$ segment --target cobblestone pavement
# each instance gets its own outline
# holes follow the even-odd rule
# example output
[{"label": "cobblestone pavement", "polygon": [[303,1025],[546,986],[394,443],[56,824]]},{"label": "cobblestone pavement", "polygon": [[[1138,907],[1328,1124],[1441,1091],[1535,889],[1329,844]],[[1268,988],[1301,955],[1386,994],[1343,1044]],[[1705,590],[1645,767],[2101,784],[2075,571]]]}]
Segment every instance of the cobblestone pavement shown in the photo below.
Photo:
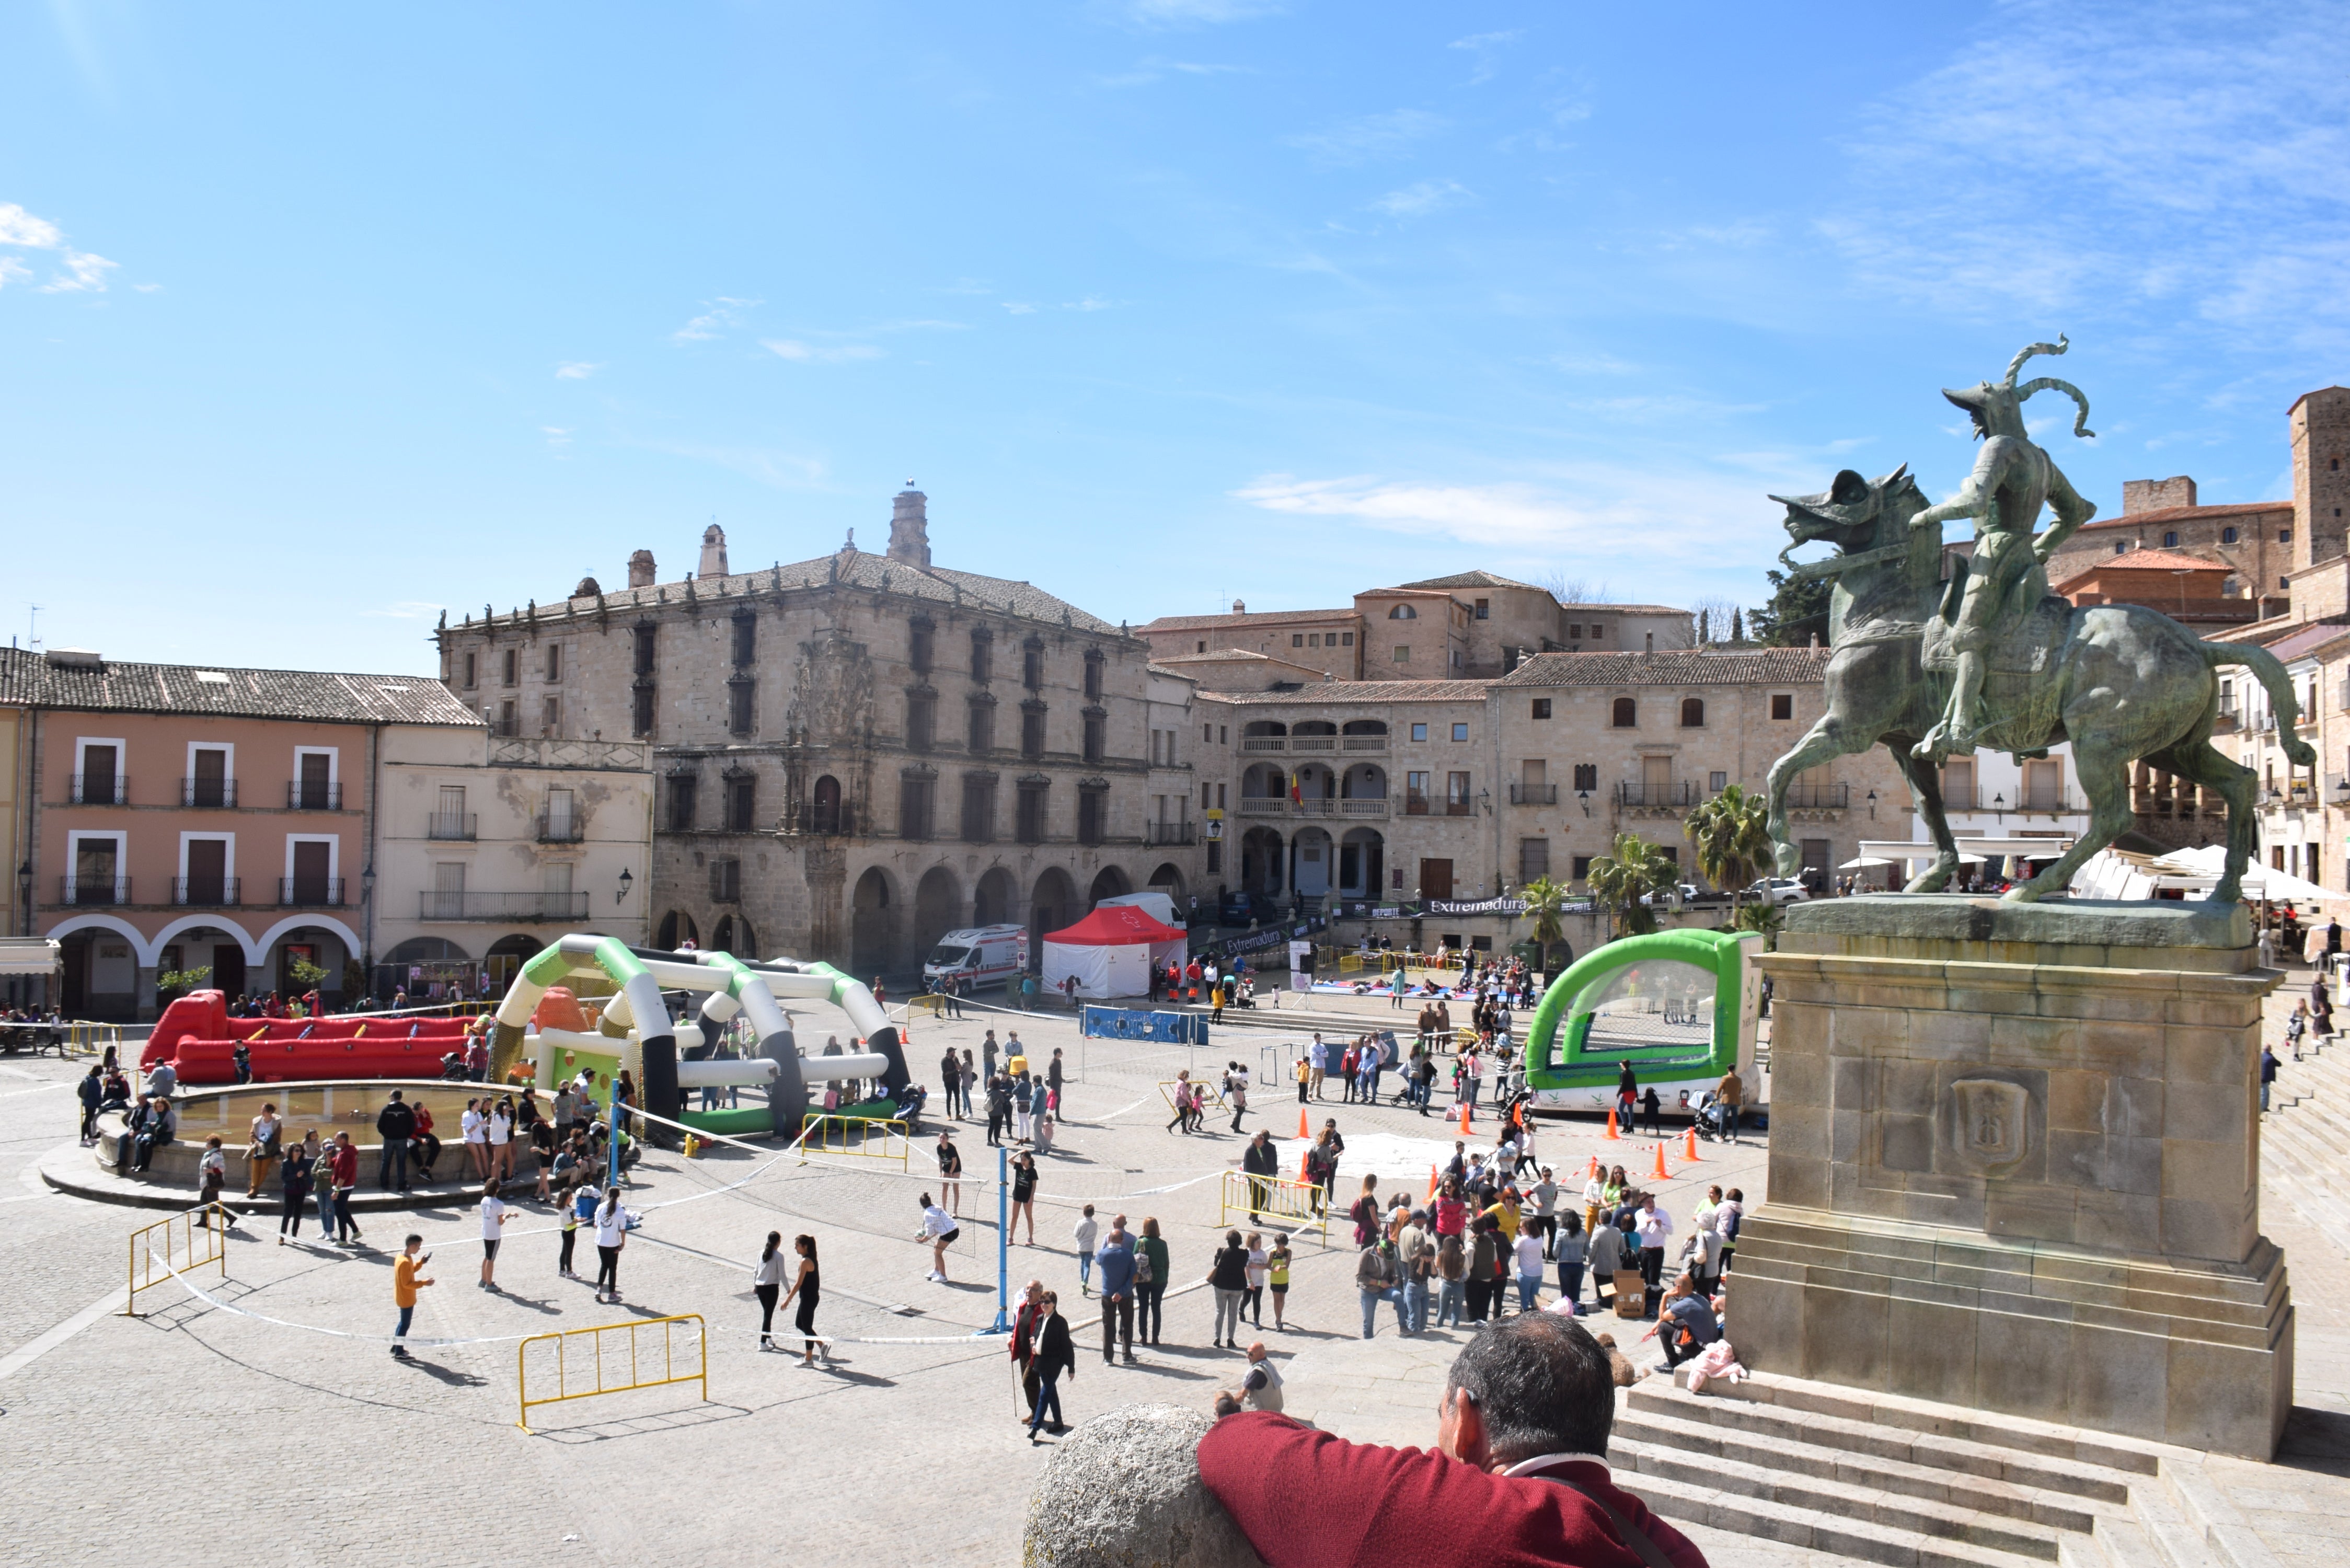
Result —
[{"label": "cobblestone pavement", "polygon": [[[1050,1449],[1027,1444],[1001,1341],[968,1337],[994,1318],[994,1194],[968,1194],[948,1286],[927,1282],[915,1200],[936,1181],[925,1138],[908,1175],[724,1150],[695,1161],[656,1152],[639,1171],[629,1200],[649,1215],[623,1258],[624,1307],[598,1307],[586,1282],[557,1279],[552,1212],[529,1204],[509,1228],[495,1294],[476,1290],[478,1225],[453,1208],[364,1217],[368,1251],[276,1246],[274,1220],[236,1232],[216,1308],[163,1286],[144,1320],[101,1314],[23,1365],[18,1355],[121,1289],[126,1237],[148,1214],[42,1192],[32,1167],[72,1145],[71,1064],[0,1063],[0,1451],[10,1462],[0,1521],[55,1563],[120,1558],[133,1532],[141,1562],[214,1563],[229,1552],[288,1563],[473,1563],[492,1532],[499,1552],[552,1550],[616,1563],[760,1543],[812,1563],[1003,1563],[1016,1561],[1026,1496]],[[1034,1273],[1059,1288],[1078,1332],[1079,1376],[1063,1391],[1070,1422],[1139,1398],[1204,1402],[1240,1376],[1241,1355],[1206,1346],[1211,1305],[1197,1282],[1221,1234],[1218,1176],[1237,1165],[1243,1137],[1172,1133],[1159,1084],[1186,1064],[1206,1078],[1234,1058],[1260,1073],[1289,1060],[1282,1036],[1227,1030],[1211,1051],[1079,1041],[1068,1015],[975,1015],[960,1023],[917,1022],[910,1056],[925,1080],[941,1049],[1016,1028],[1040,1062],[1057,1045],[1073,1071],[1061,1143],[1044,1161],[1035,1246],[1010,1250],[1014,1287]],[[1262,1332],[1287,1366],[1292,1407],[1349,1438],[1426,1444],[1452,1334],[1399,1341],[1389,1314],[1366,1344],[1345,1236],[1301,1239],[1286,1333]],[[643,1390],[536,1411],[535,1438],[515,1429],[516,1336],[679,1311],[705,1314],[711,1324],[709,1402],[689,1386]],[[1131,1367],[1102,1365],[1090,1303],[1078,1301],[1069,1231],[1084,1200],[1166,1228],[1174,1262],[1163,1343]],[[2345,1418],[2350,1265],[2272,1197],[2268,1227],[2292,1256],[2304,1404]],[[829,1369],[757,1351],[748,1267],[769,1228],[819,1237],[827,1291],[819,1327],[831,1335],[901,1342],[841,1345]],[[1309,1115],[1336,1117],[1349,1143],[1338,1190],[1350,1199],[1366,1168],[1419,1191],[1455,1135],[1439,1116],[1342,1104],[1335,1085]],[[413,1228],[435,1252],[415,1335],[475,1342],[420,1349],[412,1366],[389,1357],[390,1250]],[[1684,1216],[1707,1181],[1762,1196],[1764,1150],[1703,1144],[1703,1163],[1684,1167],[1673,1143],[1664,1207]],[[1540,1157],[1574,1186],[1592,1155],[1640,1170],[1651,1150],[1581,1121],[1543,1123]],[[1715,1562],[1783,1568],[1831,1562],[1814,1553],[1709,1535]],[[1292,1085],[1263,1085],[1245,1127],[1270,1126],[1294,1162],[1298,1106]],[[2278,1507],[2271,1515],[2305,1544],[2350,1511]],[[993,1168],[978,1123],[956,1132],[973,1177]],[[2307,1498],[2308,1470],[2251,1469],[2286,1498]],[[845,1032],[826,1008],[804,1006],[804,1030]]]}]

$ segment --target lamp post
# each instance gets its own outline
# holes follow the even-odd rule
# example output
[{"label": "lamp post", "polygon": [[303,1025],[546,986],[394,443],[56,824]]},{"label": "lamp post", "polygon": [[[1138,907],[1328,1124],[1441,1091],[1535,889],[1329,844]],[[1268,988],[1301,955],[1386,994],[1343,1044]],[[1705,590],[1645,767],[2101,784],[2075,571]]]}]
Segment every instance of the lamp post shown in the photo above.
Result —
[{"label": "lamp post", "polygon": [[625,867],[619,877],[619,887],[616,892],[616,906],[624,903],[631,888],[633,879],[631,872]]},{"label": "lamp post", "polygon": [[32,934],[33,923],[32,895],[34,874],[30,862],[27,858],[19,867],[17,876],[20,902],[22,930],[20,934],[28,936]]},{"label": "lamp post", "polygon": [[1591,815],[1590,802],[1591,792],[1588,788],[1577,789],[1575,794],[1582,808],[1583,814],[1587,819]]}]

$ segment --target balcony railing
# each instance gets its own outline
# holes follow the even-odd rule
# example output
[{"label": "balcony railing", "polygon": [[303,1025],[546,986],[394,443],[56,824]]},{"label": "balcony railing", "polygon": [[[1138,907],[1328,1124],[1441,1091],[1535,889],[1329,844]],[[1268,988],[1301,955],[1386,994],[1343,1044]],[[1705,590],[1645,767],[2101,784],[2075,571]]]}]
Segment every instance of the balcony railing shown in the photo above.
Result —
[{"label": "balcony railing", "polygon": [[1196,825],[1189,821],[1170,822],[1149,822],[1146,826],[1146,844],[1152,846],[1191,846],[1196,842]]},{"label": "balcony railing", "polygon": [[577,813],[557,813],[540,812],[536,820],[536,836],[540,843],[559,844],[577,843],[584,839],[584,816]]},{"label": "balcony railing", "polygon": [[60,903],[68,906],[113,905],[127,904],[130,901],[131,880],[127,877],[85,877],[68,875],[61,877]]},{"label": "balcony railing", "polygon": [[1509,787],[1509,802],[1514,805],[1554,805],[1557,803],[1558,786],[1554,784],[1512,784]]},{"label": "balcony railing", "polygon": [[519,737],[522,732],[519,719],[498,719],[487,722],[490,733],[494,738],[509,739]]},{"label": "balcony railing", "polygon": [[1450,816],[1468,816],[1473,815],[1474,809],[1473,803],[1466,799],[1448,799],[1444,805],[1444,814]]},{"label": "balcony railing", "polygon": [[338,877],[298,877],[279,879],[278,903],[283,907],[340,908],[345,902],[345,879]]},{"label": "balcony railing", "polygon": [[1405,815],[1424,815],[1430,814],[1430,799],[1424,795],[1417,794],[1406,794],[1403,810]]},{"label": "balcony railing", "polygon": [[296,780],[289,783],[287,793],[287,809],[335,811],[342,809],[342,788],[341,784],[313,780]]},{"label": "balcony railing", "polygon": [[1703,798],[1703,790],[1694,780],[1662,783],[1620,781],[1616,784],[1615,802],[1618,807],[1647,809],[1684,809],[1700,804]]},{"label": "balcony railing", "polygon": [[1242,816],[1257,817],[1285,816],[1289,815],[1287,799],[1281,797],[1243,797],[1239,804],[1238,812]]},{"label": "balcony railing", "polygon": [[436,813],[428,819],[428,839],[470,842],[477,837],[477,814],[440,814]]},{"label": "balcony railing", "polygon": [[70,780],[70,805],[128,805],[127,782],[120,774],[74,774]]},{"label": "balcony railing", "polygon": [[1317,752],[1332,752],[1339,749],[1339,737],[1334,734],[1293,734],[1289,738],[1289,750],[1295,753]]},{"label": "balcony railing", "polygon": [[1803,784],[1790,785],[1787,794],[1787,804],[1791,808],[1812,809],[1846,809],[1849,805],[1850,785],[1846,784]]},{"label": "balcony railing", "polygon": [[1245,753],[1278,753],[1285,751],[1288,745],[1288,737],[1277,736],[1244,736],[1240,748]]},{"label": "balcony railing", "polygon": [[1389,803],[1385,797],[1341,797],[1336,803],[1339,816],[1384,819],[1389,815]]},{"label": "balcony railing", "polygon": [[232,779],[204,779],[184,778],[180,781],[181,804],[186,807],[223,808],[236,806],[236,782]]},{"label": "balcony railing", "polygon": [[1238,815],[1248,817],[1332,817],[1384,818],[1389,814],[1389,802],[1382,797],[1313,797],[1293,802],[1283,796],[1243,797]]},{"label": "balcony railing", "polygon": [[1383,753],[1388,749],[1389,738],[1384,734],[1347,734],[1340,737],[1342,750],[1347,752]]},{"label": "balcony railing", "polygon": [[797,832],[822,836],[855,835],[854,808],[847,801],[831,806],[821,806],[803,803],[796,815]]},{"label": "balcony railing", "polygon": [[230,877],[177,877],[172,882],[172,904],[180,906],[212,907],[221,908],[236,907],[241,903],[241,878]]},{"label": "balcony railing", "polygon": [[585,892],[483,892],[425,890],[420,896],[420,919],[425,920],[495,920],[531,923],[552,923],[580,919],[588,915],[588,895]]}]

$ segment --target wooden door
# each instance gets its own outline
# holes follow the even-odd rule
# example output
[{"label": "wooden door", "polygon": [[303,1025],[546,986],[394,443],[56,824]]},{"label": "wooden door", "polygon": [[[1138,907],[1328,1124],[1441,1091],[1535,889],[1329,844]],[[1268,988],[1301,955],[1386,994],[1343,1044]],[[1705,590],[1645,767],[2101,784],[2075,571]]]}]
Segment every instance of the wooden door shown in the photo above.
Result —
[{"label": "wooden door", "polygon": [[1453,896],[1453,862],[1449,858],[1422,858],[1419,862],[1419,894],[1423,899],[1451,899]]}]

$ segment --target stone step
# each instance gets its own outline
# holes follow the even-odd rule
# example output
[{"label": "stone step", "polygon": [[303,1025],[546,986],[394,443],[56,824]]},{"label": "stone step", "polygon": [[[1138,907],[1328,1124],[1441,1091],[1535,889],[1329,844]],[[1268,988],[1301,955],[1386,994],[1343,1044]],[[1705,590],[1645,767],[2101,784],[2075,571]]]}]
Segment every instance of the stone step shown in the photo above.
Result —
[{"label": "stone step", "polygon": [[2043,1533],[2092,1532],[2100,1514],[2121,1505],[1941,1467],[1758,1434],[1628,1410],[1618,1417],[1614,1432],[1654,1449],[1675,1449],[1702,1458],[1695,1462],[1731,1464],[1781,1472],[1780,1478],[1835,1483],[2010,1521]]},{"label": "stone step", "polygon": [[1804,1443],[1967,1474],[2110,1504],[2126,1504],[2131,1494],[2127,1478],[2114,1469],[1990,1443],[1811,1410],[1787,1408],[1747,1399],[1690,1396],[1684,1391],[1649,1382],[1630,1390],[1630,1408],[1676,1420],[1699,1422],[1791,1443]]},{"label": "stone step", "polygon": [[1639,1476],[1622,1477],[1654,1512],[1669,1521],[1690,1522],[1889,1568],[2047,1568],[2050,1558],[2018,1553],[1704,1486],[1649,1483]]},{"label": "stone step", "polygon": [[[1632,1437],[1620,1425],[1610,1445],[1610,1459],[1620,1472],[1632,1471],[1660,1485],[1700,1488],[1820,1512],[1841,1519],[2049,1562],[2056,1559],[2057,1528],[1871,1485],[1861,1474],[1847,1480],[1812,1472],[1794,1446],[1775,1456],[1759,1446],[1751,1459],[1680,1446],[1669,1429]],[[2078,1533],[2094,1530],[2095,1517],[2082,1512]]]}]

